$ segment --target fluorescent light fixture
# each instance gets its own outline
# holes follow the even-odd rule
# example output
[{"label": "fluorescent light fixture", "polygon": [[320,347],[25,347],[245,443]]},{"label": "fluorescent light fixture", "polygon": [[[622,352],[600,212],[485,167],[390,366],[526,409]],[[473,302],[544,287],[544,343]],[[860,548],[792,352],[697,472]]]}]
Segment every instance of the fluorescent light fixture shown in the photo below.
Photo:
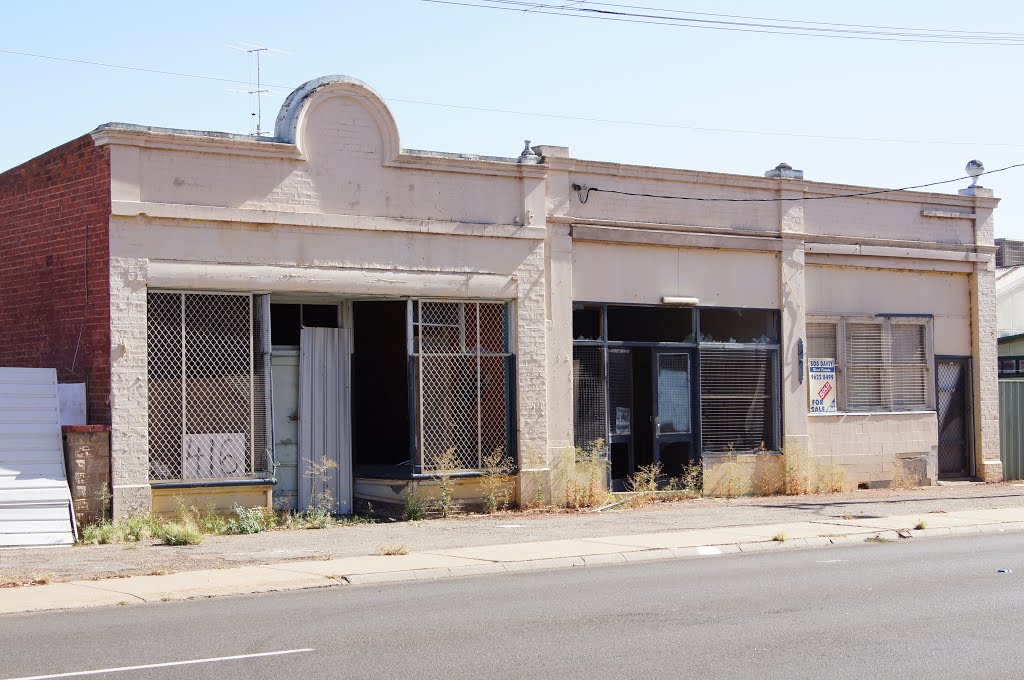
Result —
[{"label": "fluorescent light fixture", "polygon": [[661,301],[665,304],[669,304],[685,306],[697,306],[699,302],[698,298],[692,297],[684,297],[664,296]]}]

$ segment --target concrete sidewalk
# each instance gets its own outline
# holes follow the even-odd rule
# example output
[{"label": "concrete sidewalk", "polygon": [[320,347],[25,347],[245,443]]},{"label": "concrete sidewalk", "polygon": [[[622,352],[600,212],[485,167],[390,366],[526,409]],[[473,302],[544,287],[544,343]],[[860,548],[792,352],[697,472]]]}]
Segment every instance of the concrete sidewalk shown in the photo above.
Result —
[{"label": "concrete sidewalk", "polygon": [[[1024,507],[871,518],[839,519],[725,527],[440,549],[400,555],[359,556],[317,561],[292,561],[234,568],[187,571],[164,575],[148,575],[0,589],[0,614],[80,608],[336,586],[380,583],[666,559],[705,557],[717,555],[880,540],[1024,530]],[[928,528],[913,529],[924,518]]]}]

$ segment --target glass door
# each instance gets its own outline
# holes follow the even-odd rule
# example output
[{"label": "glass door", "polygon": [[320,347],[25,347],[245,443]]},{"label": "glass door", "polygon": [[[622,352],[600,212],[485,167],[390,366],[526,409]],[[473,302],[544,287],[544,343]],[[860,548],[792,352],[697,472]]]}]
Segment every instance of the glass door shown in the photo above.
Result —
[{"label": "glass door", "polygon": [[693,382],[691,378],[691,355],[690,351],[668,350],[655,350],[653,366],[654,372],[654,408],[653,429],[655,461],[661,463],[664,474],[670,477],[681,476],[684,467],[692,461],[693,420],[692,413],[692,398]]}]

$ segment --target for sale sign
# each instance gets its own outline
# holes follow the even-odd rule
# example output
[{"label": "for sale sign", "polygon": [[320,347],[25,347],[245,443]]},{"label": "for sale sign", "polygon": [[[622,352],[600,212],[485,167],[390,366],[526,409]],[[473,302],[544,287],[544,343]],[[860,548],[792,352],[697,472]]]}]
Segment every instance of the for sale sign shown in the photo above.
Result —
[{"label": "for sale sign", "polygon": [[808,358],[810,409],[810,413],[837,413],[837,394],[835,362],[835,358]]}]

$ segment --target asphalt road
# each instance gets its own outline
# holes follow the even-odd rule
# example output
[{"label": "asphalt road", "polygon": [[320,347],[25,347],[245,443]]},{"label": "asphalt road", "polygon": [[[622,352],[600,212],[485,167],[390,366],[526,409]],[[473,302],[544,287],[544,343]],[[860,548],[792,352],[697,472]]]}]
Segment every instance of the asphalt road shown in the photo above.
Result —
[{"label": "asphalt road", "polygon": [[1024,623],[1024,534],[1010,533],[737,555],[461,579],[333,589],[83,611],[0,617],[0,680],[115,668],[279,652],[289,653],[80,676],[122,678],[295,678],[583,678],[588,679],[719,677],[788,678],[952,678],[1019,677],[1024,660],[1020,634]]}]

